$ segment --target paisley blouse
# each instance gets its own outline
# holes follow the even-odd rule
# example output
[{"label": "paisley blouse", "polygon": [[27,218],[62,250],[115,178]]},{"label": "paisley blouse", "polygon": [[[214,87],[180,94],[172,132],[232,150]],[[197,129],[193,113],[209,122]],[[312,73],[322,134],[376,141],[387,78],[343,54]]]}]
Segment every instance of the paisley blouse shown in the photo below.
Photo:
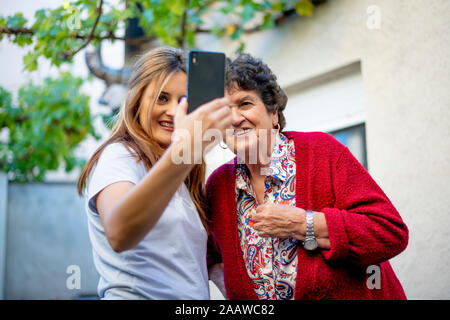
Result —
[{"label": "paisley blouse", "polygon": [[[261,238],[253,227],[252,215],[255,214],[258,205],[249,174],[248,169],[245,164],[239,164],[236,171],[236,195],[238,232],[243,256],[248,274],[253,282],[254,289],[259,299],[282,300],[293,299],[297,273],[297,250],[298,240],[293,238],[282,239],[276,238]],[[264,203],[272,203],[295,206],[295,183],[296,168],[294,143],[282,134],[278,134],[272,153],[271,161],[266,171]]]}]

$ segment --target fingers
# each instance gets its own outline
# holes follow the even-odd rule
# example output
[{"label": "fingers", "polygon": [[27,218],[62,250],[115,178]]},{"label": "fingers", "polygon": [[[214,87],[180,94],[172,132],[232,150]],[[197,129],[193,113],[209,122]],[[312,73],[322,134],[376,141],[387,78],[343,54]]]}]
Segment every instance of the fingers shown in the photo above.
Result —
[{"label": "fingers", "polygon": [[256,207],[255,213],[257,213],[252,216],[252,220],[253,220],[255,224],[255,229],[257,225],[260,226],[260,224],[266,220],[266,218],[264,214],[269,213],[270,213],[268,210],[268,205],[271,205],[269,204],[261,204]]},{"label": "fingers", "polygon": [[[270,213],[277,214],[285,212],[293,209],[294,208],[288,205],[273,203],[264,203],[259,205],[256,208],[256,212],[259,213]],[[295,207],[297,211],[298,210],[305,211],[301,208]]]},{"label": "fingers", "polygon": [[225,129],[229,128],[231,126],[231,122],[232,118],[231,113],[229,107],[226,106],[218,110],[212,114],[211,113],[210,118],[214,124],[214,125],[217,129],[221,130],[223,135],[225,134]]},{"label": "fingers", "polygon": [[253,225],[255,229],[259,229],[257,228],[261,225],[259,224],[265,220],[261,217],[257,215],[256,215],[252,217]]},{"label": "fingers", "polygon": [[262,221],[258,221],[257,223],[256,220],[253,226],[253,227],[257,232],[260,237],[264,238],[275,237],[279,237],[279,235],[281,230],[275,229],[274,230],[273,226],[269,226]]},{"label": "fingers", "polygon": [[228,108],[224,106],[224,108],[220,110],[215,112],[215,113],[208,116],[210,122],[213,127],[218,129],[221,130],[223,135],[225,134],[225,129],[231,127],[231,115]]},{"label": "fingers", "polygon": [[265,203],[258,205],[256,208],[256,213],[270,212],[271,209],[274,205],[275,207],[275,204],[269,203]]},{"label": "fingers", "polygon": [[230,104],[230,100],[228,98],[224,97],[225,98],[218,98],[211,101],[199,107],[199,109],[202,109],[208,112],[212,112]]},{"label": "fingers", "polygon": [[176,119],[186,115],[187,114],[188,106],[187,99],[184,97],[183,97],[180,102],[177,108],[176,109],[174,117],[174,120],[176,123]]},{"label": "fingers", "polygon": [[229,117],[231,120],[231,110],[229,106],[227,105],[223,105],[218,109],[212,110],[214,111],[209,111],[209,115],[211,119],[218,121],[226,117]]},{"label": "fingers", "polygon": [[222,133],[223,135],[225,129],[231,126],[231,111],[229,105],[229,98],[219,98],[207,103],[203,105],[195,111],[197,115],[202,121],[206,119],[205,125],[205,129],[212,128],[216,128],[223,132]]}]

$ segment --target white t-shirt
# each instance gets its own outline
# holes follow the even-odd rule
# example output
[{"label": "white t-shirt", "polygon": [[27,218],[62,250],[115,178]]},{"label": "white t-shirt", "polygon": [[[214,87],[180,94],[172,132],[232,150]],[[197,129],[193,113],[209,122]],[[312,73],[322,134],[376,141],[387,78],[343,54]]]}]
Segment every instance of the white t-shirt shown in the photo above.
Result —
[{"label": "white t-shirt", "polygon": [[128,181],[137,184],[143,179],[147,172],[142,162],[137,162],[122,143],[113,143],[105,148],[91,173],[87,182],[86,203],[86,210],[88,218],[88,228],[93,250],[94,263],[100,275],[98,287],[98,293],[101,299],[185,299],[202,300],[210,298],[206,259],[207,241],[207,234],[202,224],[196,208],[184,183],[183,182],[172,198],[162,216],[154,227],[136,247],[120,253],[115,252],[108,243],[95,203],[95,198],[101,190],[113,183],[120,181]]}]

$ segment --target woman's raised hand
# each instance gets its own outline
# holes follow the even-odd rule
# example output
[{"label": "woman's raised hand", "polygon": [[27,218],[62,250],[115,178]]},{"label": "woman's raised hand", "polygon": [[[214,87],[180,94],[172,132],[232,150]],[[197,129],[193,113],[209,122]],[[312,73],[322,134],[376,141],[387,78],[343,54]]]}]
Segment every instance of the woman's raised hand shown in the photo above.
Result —
[{"label": "woman's raised hand", "polygon": [[174,120],[174,126],[175,130],[173,135],[172,140],[181,142],[183,147],[183,153],[186,153],[186,148],[190,148],[190,157],[195,163],[199,163],[204,152],[220,142],[225,135],[225,130],[231,127],[231,110],[229,106],[230,102],[228,98],[219,98],[202,105],[192,112],[187,115],[188,105],[187,101],[184,97],[176,109]]}]

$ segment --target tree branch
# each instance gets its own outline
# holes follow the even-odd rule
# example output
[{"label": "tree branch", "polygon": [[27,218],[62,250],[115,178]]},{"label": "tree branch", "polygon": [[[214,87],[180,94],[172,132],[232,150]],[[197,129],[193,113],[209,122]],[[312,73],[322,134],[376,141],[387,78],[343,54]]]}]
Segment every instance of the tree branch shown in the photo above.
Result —
[{"label": "tree branch", "polygon": [[[93,35],[90,40],[95,40],[99,41],[106,40],[116,40],[123,41],[128,44],[134,45],[138,45],[155,39],[155,36],[144,36],[136,38],[124,37],[120,37],[116,36],[112,33],[107,34],[109,35],[103,36]],[[34,35],[35,31],[33,29],[25,28],[14,28],[0,27],[0,34],[13,35],[27,34]],[[71,37],[77,39],[84,40],[88,40],[89,35],[76,34]]]},{"label": "tree branch", "polygon": [[185,45],[185,41],[187,22],[187,13],[189,9],[190,5],[190,0],[186,0],[185,3],[185,9],[182,17],[181,26],[181,34],[178,40],[179,47],[183,49],[184,49]]},{"label": "tree branch", "polygon": [[[250,28],[245,29],[244,28],[243,33],[249,34],[257,32],[262,30],[262,25],[257,25],[257,26]],[[211,33],[214,31],[211,29],[205,29],[198,27],[195,29],[195,33]],[[225,27],[221,30],[224,32],[225,31]],[[236,25],[235,25],[237,29],[240,26]]]},{"label": "tree branch", "polygon": [[29,34],[33,35],[34,33],[35,32],[31,29],[27,28],[9,28],[0,26],[0,32],[1,34],[14,35],[25,34]]},{"label": "tree branch", "polygon": [[[72,35],[71,37],[76,39],[85,40],[81,47],[72,53],[70,53],[70,56],[74,56],[78,52],[84,48],[93,40],[101,41],[104,40],[116,40],[123,41],[128,44],[137,46],[146,43],[155,39],[155,36],[144,36],[136,38],[124,37],[120,37],[115,35],[111,32],[103,36],[95,35],[95,31],[101,15],[101,9],[103,0],[100,0],[98,10],[97,8],[98,14],[93,27],[89,35],[77,34]],[[187,29],[187,22],[189,6],[190,6],[190,0],[186,0],[186,9],[182,16],[181,27],[181,34],[177,41],[182,49],[185,45],[185,40]],[[0,26],[0,34],[13,35],[27,34],[34,35],[36,31],[32,29],[23,27],[19,28],[11,28]],[[287,20],[285,19],[296,11],[292,9],[281,12],[283,13],[279,17],[275,19],[275,26],[281,25],[281,24]],[[251,34],[263,30],[263,24],[248,28],[243,29],[243,34]],[[215,30],[199,27],[194,28],[194,33],[211,33]],[[312,3],[316,6],[327,1],[325,0],[312,0]],[[213,2],[209,2],[206,6],[210,6]],[[240,26],[235,25],[237,29]],[[225,31],[224,27],[221,31]]]}]

